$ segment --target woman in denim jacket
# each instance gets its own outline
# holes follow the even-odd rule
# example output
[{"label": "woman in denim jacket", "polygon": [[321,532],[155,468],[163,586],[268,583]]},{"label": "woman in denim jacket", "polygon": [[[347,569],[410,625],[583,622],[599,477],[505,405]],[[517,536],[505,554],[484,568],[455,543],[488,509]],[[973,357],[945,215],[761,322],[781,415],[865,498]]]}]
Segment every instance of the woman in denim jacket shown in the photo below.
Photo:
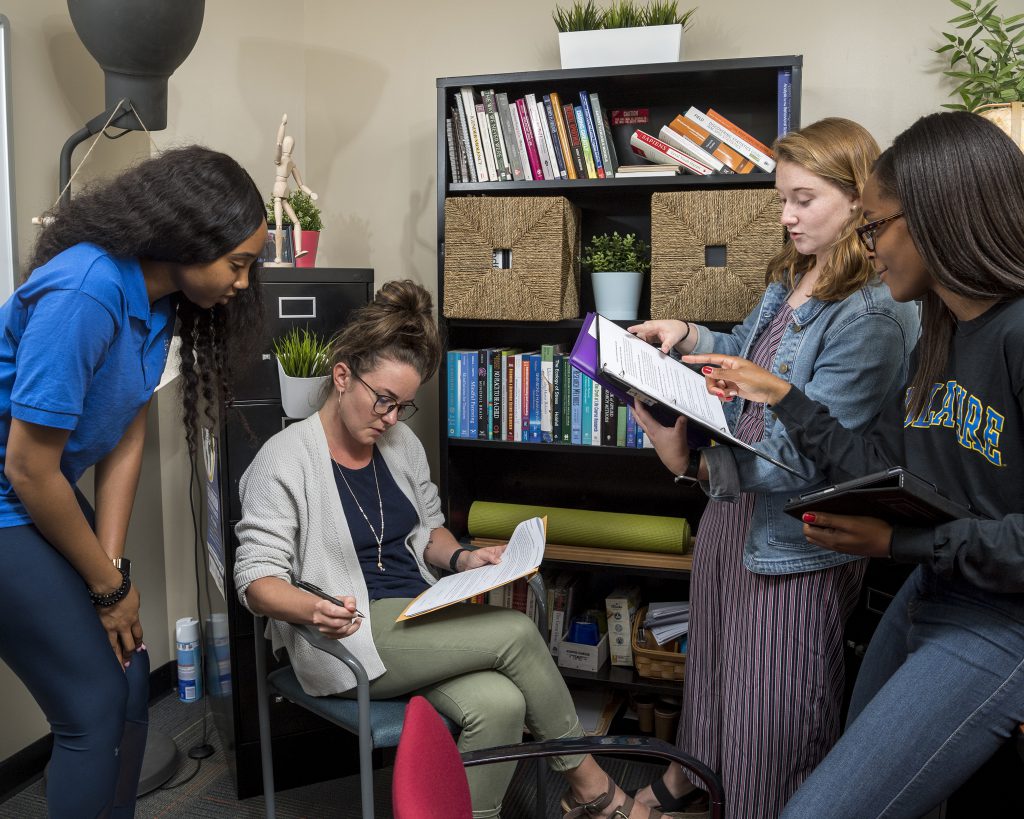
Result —
[{"label": "woman in denim jacket", "polygon": [[[800,522],[781,512],[788,498],[825,483],[814,463],[798,451],[769,407],[736,400],[724,408],[733,433],[795,470],[792,474],[743,449],[722,446],[690,451],[683,418],[673,427],[660,426],[641,405],[634,409],[641,426],[678,482],[699,483],[711,499],[697,529],[692,580],[688,668],[678,740],[681,747],[722,774],[728,815],[745,819],[774,817],[839,737],[844,678],[842,643],[844,624],[857,599],[865,567],[863,560],[808,544]],[[864,430],[902,386],[920,325],[914,304],[897,304],[876,277],[854,230],[861,220],[860,195],[880,148],[866,130],[850,120],[829,118],[778,139],[776,180],[788,242],[767,268],[768,287],[759,305],[729,334],[679,321],[648,321],[629,329],[645,340],[660,342],[663,352],[731,354],[751,359],[829,406],[829,411],[849,429]],[[673,765],[662,779],[638,794],[638,801],[688,815],[701,816],[703,794]]]}]

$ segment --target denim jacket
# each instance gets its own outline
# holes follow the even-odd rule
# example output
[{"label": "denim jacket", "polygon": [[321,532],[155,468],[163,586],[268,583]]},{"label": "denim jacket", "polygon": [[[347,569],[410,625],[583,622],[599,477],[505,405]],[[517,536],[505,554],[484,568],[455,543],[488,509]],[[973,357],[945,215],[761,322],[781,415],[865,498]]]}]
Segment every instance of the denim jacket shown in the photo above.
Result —
[{"label": "denim jacket", "polygon": [[[920,326],[916,305],[895,303],[885,285],[874,282],[839,302],[823,302],[813,298],[794,310],[770,370],[828,408],[830,413],[848,429],[863,432],[887,402],[894,399],[905,383],[910,352],[917,341]],[[745,450],[721,445],[702,449],[711,476],[702,486],[711,499],[736,502],[741,492],[755,493],[754,511],[744,551],[744,566],[758,574],[785,574],[816,570],[853,560],[857,557],[822,549],[807,542],[802,533],[802,523],[781,511],[787,499],[826,483],[814,464],[797,450],[769,406],[764,405],[764,439],[754,446],[798,471],[796,476]],[[701,326],[694,353],[717,353],[748,358],[759,333],[769,326],[790,292],[780,283],[770,283],[759,305],[730,333],[718,333]],[[746,401],[728,402],[723,409],[730,426],[734,430]]]}]

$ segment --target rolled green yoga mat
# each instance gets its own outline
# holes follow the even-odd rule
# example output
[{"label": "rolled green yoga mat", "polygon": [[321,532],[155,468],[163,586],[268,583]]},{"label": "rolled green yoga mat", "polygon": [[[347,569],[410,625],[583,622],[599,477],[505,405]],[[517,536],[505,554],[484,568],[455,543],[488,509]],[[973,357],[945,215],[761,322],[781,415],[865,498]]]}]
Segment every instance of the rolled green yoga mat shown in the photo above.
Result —
[{"label": "rolled green yoga mat", "polygon": [[690,532],[688,521],[682,518],[593,511],[575,509],[477,501],[470,506],[468,525],[469,535],[476,537],[503,539],[510,538],[517,524],[527,518],[547,516],[547,541],[554,544],[676,554],[682,554],[689,550]]}]

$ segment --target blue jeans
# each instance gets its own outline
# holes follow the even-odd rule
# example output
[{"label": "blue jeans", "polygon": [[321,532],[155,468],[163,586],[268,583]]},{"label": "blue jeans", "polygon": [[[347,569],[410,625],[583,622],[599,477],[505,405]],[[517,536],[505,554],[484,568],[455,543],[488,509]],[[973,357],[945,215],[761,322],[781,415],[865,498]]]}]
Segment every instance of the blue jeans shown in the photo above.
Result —
[{"label": "blue jeans", "polygon": [[48,719],[55,740],[47,777],[48,815],[54,819],[96,817],[127,819],[134,815],[136,794],[148,729],[149,654],[144,650],[132,654],[130,666],[122,671],[91,601],[83,579],[65,558],[44,539],[33,525],[0,528],[0,657],[25,684]]},{"label": "blue jeans", "polygon": [[957,579],[940,578],[924,567],[915,570],[886,611],[868,649],[854,690],[846,733],[789,802],[782,814],[783,819],[865,819],[921,816],[951,794],[1007,740],[1024,718],[1024,595],[1000,595],[983,592]]}]

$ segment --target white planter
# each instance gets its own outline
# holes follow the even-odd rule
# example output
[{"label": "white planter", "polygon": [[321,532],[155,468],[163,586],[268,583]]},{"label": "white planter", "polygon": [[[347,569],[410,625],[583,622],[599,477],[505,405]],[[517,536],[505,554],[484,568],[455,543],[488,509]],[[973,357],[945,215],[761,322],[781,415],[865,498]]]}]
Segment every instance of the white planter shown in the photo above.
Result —
[{"label": "white planter", "polygon": [[324,386],[329,380],[331,376],[323,376],[307,378],[292,377],[285,374],[279,360],[278,368],[281,398],[284,412],[287,417],[301,419],[309,416],[319,409],[321,402],[321,396]]},{"label": "white planter", "polygon": [[680,61],[683,57],[682,24],[651,26],[569,32],[559,32],[559,45],[561,65],[563,69],[618,65],[649,64]]},{"label": "white planter", "polygon": [[596,311],[610,320],[637,320],[643,279],[643,273],[635,271],[595,271],[591,273],[595,300]]}]

